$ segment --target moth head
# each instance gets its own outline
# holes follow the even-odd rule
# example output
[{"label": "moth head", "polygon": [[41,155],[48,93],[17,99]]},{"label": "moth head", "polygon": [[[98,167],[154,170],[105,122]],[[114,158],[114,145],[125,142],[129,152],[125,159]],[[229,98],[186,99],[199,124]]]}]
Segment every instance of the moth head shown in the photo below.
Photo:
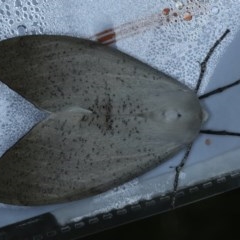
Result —
[{"label": "moth head", "polygon": [[156,123],[159,130],[158,134],[166,138],[170,138],[176,141],[181,141],[185,144],[192,142],[199,132],[204,119],[206,119],[206,115],[197,97],[193,92],[189,91],[176,91],[172,92],[168,92],[165,96],[161,96],[158,102],[159,104],[153,107],[154,109],[151,118],[155,125]]}]

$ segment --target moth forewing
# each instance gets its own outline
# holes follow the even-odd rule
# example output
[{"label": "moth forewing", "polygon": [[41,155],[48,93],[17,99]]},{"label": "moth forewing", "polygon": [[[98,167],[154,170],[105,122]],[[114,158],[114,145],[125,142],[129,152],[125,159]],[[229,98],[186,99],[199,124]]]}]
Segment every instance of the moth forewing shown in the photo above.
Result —
[{"label": "moth forewing", "polygon": [[0,202],[13,204],[34,205],[64,202],[84,198],[108,190],[148,171],[172,156],[194,140],[198,133],[202,123],[202,109],[196,94],[191,90],[176,80],[162,73],[123,53],[90,41],[71,37],[57,36],[26,36],[0,41],[0,75],[3,82],[40,109],[50,112],[47,118],[40,122],[1,157],[0,162]]}]

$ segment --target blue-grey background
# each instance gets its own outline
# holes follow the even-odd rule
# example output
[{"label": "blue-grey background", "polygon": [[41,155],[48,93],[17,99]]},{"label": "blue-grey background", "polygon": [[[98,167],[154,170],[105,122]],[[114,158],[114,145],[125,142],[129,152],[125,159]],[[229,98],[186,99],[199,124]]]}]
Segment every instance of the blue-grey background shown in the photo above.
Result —
[{"label": "blue-grey background", "polygon": [[[189,8],[194,16],[192,21],[184,22],[181,16],[183,10],[179,10],[179,17],[176,23],[172,16],[168,22],[159,12],[164,8],[169,6],[176,10],[176,1],[135,1],[125,0],[117,3],[111,0],[82,1],[65,1],[61,0],[45,1],[41,0],[23,1],[1,0],[0,5],[0,13],[1,39],[28,34],[61,34],[89,38],[98,32],[110,27],[117,30],[125,24],[134,22],[138,31],[127,37],[119,33],[120,38],[114,46],[120,50],[128,53],[154,67],[169,74],[193,89],[200,71],[199,64],[204,58],[211,47],[228,27],[231,32],[215,51],[209,62],[208,67],[199,94],[232,82],[238,79],[240,75],[238,64],[239,48],[239,4],[238,0],[208,1],[197,1],[190,4]],[[180,154],[151,172],[123,186],[99,196],[68,204],[31,208],[12,206],[0,204],[0,227],[47,211],[53,211],[60,224],[65,224],[72,220],[117,208],[121,208],[128,204],[134,203],[142,199],[148,199],[157,194],[163,194],[172,189],[175,172],[173,167],[177,165],[183,156],[183,151]],[[240,153],[240,142],[238,138],[200,135],[196,141],[187,163],[181,172],[180,177],[179,188],[195,184],[208,179],[235,171],[240,170],[240,163],[238,157]],[[1,123],[0,136],[0,148],[2,153],[29,129],[37,121],[41,118],[41,114],[24,100],[3,85],[0,85],[1,89],[0,102],[0,119]],[[239,100],[239,86],[205,100],[203,104],[209,114],[209,120],[204,127],[220,130],[240,131],[240,125],[238,120],[240,116],[238,104]],[[150,25],[142,31],[141,20],[150,19]],[[210,144],[206,144],[206,140],[210,140]],[[187,1],[181,1],[187,6]]]}]

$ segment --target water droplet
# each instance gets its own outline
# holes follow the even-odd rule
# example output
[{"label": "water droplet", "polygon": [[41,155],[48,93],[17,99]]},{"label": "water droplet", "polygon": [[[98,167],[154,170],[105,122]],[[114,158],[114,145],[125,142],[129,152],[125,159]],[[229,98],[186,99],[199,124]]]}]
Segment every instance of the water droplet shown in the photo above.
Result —
[{"label": "water droplet", "polygon": [[183,17],[183,18],[185,21],[189,21],[192,20],[192,14],[190,12],[186,12]]},{"label": "water droplet", "polygon": [[23,11],[27,11],[27,7],[23,7]]},{"label": "water droplet", "polygon": [[11,25],[15,22],[12,20],[13,19],[9,20],[9,24]]},{"label": "water droplet", "polygon": [[169,15],[170,9],[168,8],[164,8],[162,12],[164,16],[165,15]]},{"label": "water droplet", "polygon": [[175,6],[176,6],[177,9],[181,10],[183,8],[184,4],[182,2],[178,1],[177,1]]},{"label": "water droplet", "polygon": [[207,145],[211,145],[211,139],[207,138],[205,141],[206,146]]},{"label": "water droplet", "polygon": [[216,15],[217,14],[219,13],[219,8],[215,6],[213,6],[211,10],[212,13]]},{"label": "water droplet", "polygon": [[173,14],[174,17],[177,17],[178,15],[175,11]]},{"label": "water droplet", "polygon": [[16,12],[17,16],[20,16],[20,12],[17,10]]},{"label": "water droplet", "polygon": [[34,5],[38,5],[38,1],[36,0],[32,0],[32,4]]},{"label": "water droplet", "polygon": [[15,7],[22,7],[22,4],[20,0],[15,0]]},{"label": "water droplet", "polygon": [[25,35],[27,31],[27,27],[24,25],[19,25],[17,28],[19,36],[20,35]]}]

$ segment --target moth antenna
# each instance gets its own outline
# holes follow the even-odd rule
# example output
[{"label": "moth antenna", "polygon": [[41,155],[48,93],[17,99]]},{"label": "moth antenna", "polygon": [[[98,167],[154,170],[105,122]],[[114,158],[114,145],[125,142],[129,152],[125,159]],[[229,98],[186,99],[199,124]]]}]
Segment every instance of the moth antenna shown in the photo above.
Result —
[{"label": "moth antenna", "polygon": [[232,83],[222,87],[216,89],[200,96],[199,99],[203,99],[216,94],[221,93],[226,90],[240,84],[240,79]]},{"label": "moth antenna", "polygon": [[197,84],[195,88],[195,92],[197,93],[200,87],[202,80],[204,76],[205,70],[206,72],[207,63],[212,55],[214,51],[217,47],[222,41],[230,31],[228,28],[224,33],[214,44],[210,49],[203,61],[200,64],[200,74],[198,79]]},{"label": "moth antenna", "polygon": [[[203,61],[204,62],[199,63],[200,65],[200,74],[198,79],[197,84],[195,88],[195,92],[197,93],[199,89],[206,70],[207,64],[214,51],[217,47],[222,41],[230,31],[228,28],[223,34],[214,44],[210,49]],[[175,208],[176,199],[178,186],[179,184],[179,176],[181,171],[187,160],[189,155],[192,148],[193,143],[188,146],[184,156],[181,161],[175,169],[175,175],[173,187],[173,195],[171,205],[172,208]]]},{"label": "moth antenna", "polygon": [[240,137],[240,133],[236,132],[227,131],[223,130],[218,130],[220,131],[214,130],[204,129],[199,131],[201,132],[199,133],[206,134],[216,135],[229,136],[235,136]]},{"label": "moth antenna", "polygon": [[174,209],[175,207],[176,198],[177,194],[177,191],[179,183],[179,176],[181,171],[187,160],[189,155],[192,148],[192,145],[194,144],[189,144],[191,145],[188,145],[185,153],[181,161],[175,168],[176,173],[175,174],[174,181],[173,198],[172,196],[171,208]]}]

